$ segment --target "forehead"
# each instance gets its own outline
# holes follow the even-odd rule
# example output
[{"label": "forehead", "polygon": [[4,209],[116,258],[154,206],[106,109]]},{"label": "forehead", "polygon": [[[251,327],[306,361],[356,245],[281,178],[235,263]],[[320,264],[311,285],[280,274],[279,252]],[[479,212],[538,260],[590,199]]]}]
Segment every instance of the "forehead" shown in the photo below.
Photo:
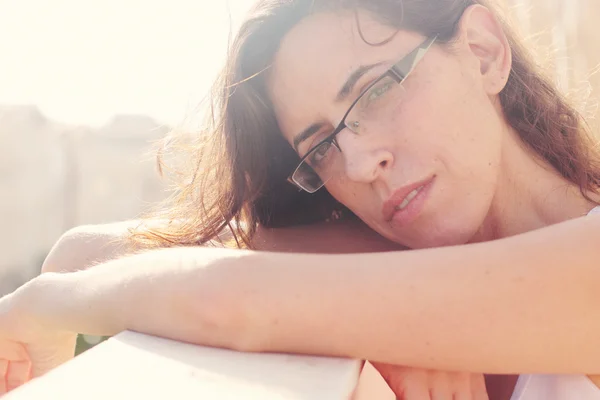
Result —
[{"label": "forehead", "polygon": [[[334,100],[338,92],[351,73],[361,66],[395,60],[412,49],[420,40],[416,34],[403,31],[398,32],[395,28],[382,24],[367,13],[358,12],[359,30],[354,12],[339,12],[335,13],[320,13],[307,17],[291,30],[283,39],[274,60],[268,82],[271,99],[281,128],[287,140],[314,122],[329,121],[334,115],[340,118],[339,109],[349,104],[337,104]],[[391,37],[394,39],[384,45],[375,46],[368,43],[381,43]]]}]

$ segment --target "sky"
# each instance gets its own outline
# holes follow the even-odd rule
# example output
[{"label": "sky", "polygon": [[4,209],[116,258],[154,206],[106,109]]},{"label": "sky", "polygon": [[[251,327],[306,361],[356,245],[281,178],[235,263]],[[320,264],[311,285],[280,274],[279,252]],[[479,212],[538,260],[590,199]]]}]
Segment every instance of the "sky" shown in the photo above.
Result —
[{"label": "sky", "polygon": [[98,126],[108,122],[114,114],[146,114],[162,123],[177,124],[190,114],[207,91],[223,63],[229,32],[235,30],[254,0],[0,0],[0,104],[36,104],[45,115],[60,122]]}]

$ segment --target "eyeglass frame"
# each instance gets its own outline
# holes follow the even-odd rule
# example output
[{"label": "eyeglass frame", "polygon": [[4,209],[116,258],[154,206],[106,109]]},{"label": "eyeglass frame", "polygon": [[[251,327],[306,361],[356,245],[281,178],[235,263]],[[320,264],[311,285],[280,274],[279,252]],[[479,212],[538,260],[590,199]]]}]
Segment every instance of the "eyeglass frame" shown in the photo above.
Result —
[{"label": "eyeglass frame", "polygon": [[[346,119],[363,96],[371,90],[377,84],[388,76],[397,81],[398,86],[402,84],[422,59],[437,39],[437,35],[427,38],[418,46],[389,68],[363,90],[357,97],[349,107],[338,125],[332,133],[312,147],[307,152],[300,160],[297,166],[287,180],[296,187],[311,194],[316,192],[325,186],[326,182],[321,179],[322,183],[317,189],[310,191],[294,180],[294,176],[308,157],[318,148],[325,143],[329,143],[337,148],[341,154],[342,150],[337,141],[337,135],[347,128],[352,131],[351,127],[347,125]],[[318,175],[310,164],[308,166]]]}]

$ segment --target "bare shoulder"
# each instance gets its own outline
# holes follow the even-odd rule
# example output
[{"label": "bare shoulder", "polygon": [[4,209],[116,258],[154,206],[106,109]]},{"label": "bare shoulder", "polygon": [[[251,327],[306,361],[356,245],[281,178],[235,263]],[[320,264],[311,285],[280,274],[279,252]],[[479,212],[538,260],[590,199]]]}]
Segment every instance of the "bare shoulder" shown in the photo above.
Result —
[{"label": "bare shoulder", "polygon": [[50,251],[42,267],[42,272],[70,272],[85,269],[97,264],[126,255],[131,250],[127,245],[128,230],[141,224],[136,220],[96,225],[85,225],[74,228],[64,233]]}]

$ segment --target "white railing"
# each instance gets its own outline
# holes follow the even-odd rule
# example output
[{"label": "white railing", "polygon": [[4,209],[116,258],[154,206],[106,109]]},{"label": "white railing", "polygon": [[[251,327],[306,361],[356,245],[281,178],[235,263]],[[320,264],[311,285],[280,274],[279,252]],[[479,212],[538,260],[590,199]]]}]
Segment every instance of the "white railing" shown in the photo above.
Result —
[{"label": "white railing", "polygon": [[357,384],[361,365],[359,361],[340,359],[277,354],[248,354],[187,344],[131,332],[124,332],[91,349],[62,366],[6,395],[2,400],[92,400],[96,399],[111,400],[154,400],[177,399],[227,400],[248,399],[273,400],[347,400],[351,398]]}]

